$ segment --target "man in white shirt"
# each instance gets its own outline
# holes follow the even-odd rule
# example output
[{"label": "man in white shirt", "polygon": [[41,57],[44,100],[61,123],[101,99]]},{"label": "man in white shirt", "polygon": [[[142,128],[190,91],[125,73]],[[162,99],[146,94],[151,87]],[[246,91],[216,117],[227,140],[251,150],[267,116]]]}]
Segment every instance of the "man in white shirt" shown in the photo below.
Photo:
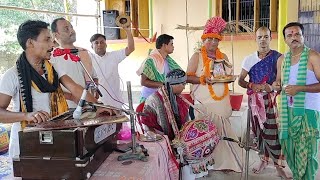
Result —
[{"label": "man in white shirt", "polygon": [[[92,67],[92,63],[88,52],[84,49],[74,46],[74,42],[76,41],[76,33],[73,28],[70,22],[63,18],[56,18],[51,24],[51,30],[55,39],[60,45],[58,48],[67,49],[79,49],[78,55],[85,67],[96,83],[98,83],[98,78]],[[68,57],[69,59],[65,61],[64,56],[58,56],[56,57],[51,57],[50,61],[56,70],[62,70],[67,73],[67,75],[71,77],[72,80],[83,87],[85,88],[86,82],[91,82],[85,71],[79,62],[75,62],[71,60],[69,56]],[[66,89],[67,88],[62,87],[63,90],[68,103],[69,108],[74,108],[78,105],[73,102],[75,97],[72,96],[71,92]]]},{"label": "man in white shirt", "polygon": [[94,34],[90,39],[92,47],[96,54],[91,54],[92,63],[93,67],[99,78],[99,84],[105,88],[99,88],[103,96],[99,100],[105,104],[120,108],[123,103],[120,87],[120,79],[119,75],[118,68],[119,63],[132,53],[135,49],[133,37],[130,28],[123,28],[126,32],[127,36],[127,47],[119,50],[110,52],[106,52],[106,48],[107,46],[106,41],[106,37],[101,34]]},{"label": "man in white shirt", "polygon": [[[40,123],[47,120],[68,110],[67,103],[60,86],[60,83],[64,85],[68,90],[72,90],[72,95],[76,99],[80,99],[83,89],[80,85],[76,84],[68,75],[61,70],[56,71],[49,62],[51,52],[54,46],[48,26],[49,24],[42,21],[30,21],[30,20],[20,25],[17,35],[18,41],[24,51],[17,60],[16,65],[8,70],[6,72],[2,77],[0,84],[0,123],[13,123],[10,137],[9,154],[11,158],[20,154],[19,141],[18,133],[28,122]],[[88,94],[86,100],[93,102],[98,102],[92,95]],[[13,110],[8,112],[7,108],[13,99]],[[111,114],[113,112],[108,110]]]}]

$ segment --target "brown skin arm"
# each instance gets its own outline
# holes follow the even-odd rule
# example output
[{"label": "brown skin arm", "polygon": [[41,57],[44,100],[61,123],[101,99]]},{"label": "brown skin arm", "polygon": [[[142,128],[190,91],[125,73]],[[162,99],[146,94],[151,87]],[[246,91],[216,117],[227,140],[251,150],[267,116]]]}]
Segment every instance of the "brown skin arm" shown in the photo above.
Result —
[{"label": "brown skin arm", "polygon": [[[69,90],[74,98],[74,102],[76,103],[80,100],[82,93],[84,89],[79,85],[74,82],[69,76],[65,75],[61,77],[60,76],[60,80],[61,84]],[[100,116],[100,114],[107,115],[107,114],[110,115],[116,114],[116,111],[114,111],[110,109],[104,108],[98,108],[97,112],[97,116]],[[88,93],[87,92],[86,101],[90,102],[97,103],[97,100],[92,94]]]},{"label": "brown skin arm", "polygon": [[248,72],[246,70],[242,69],[239,77],[238,84],[240,86],[243,88],[247,88],[248,83],[249,82],[245,81],[246,76],[247,78]]},{"label": "brown skin arm", "polygon": [[133,38],[130,27],[126,28],[123,29],[126,31],[127,37],[127,46],[125,50],[126,57],[127,56],[129,56],[135,49],[134,39]]},{"label": "brown skin arm", "polygon": [[[79,48],[79,50],[80,50],[78,54],[81,60],[81,61],[87,70],[90,75],[94,74],[93,73],[92,70],[93,72],[93,68],[91,59],[89,54],[87,50],[82,48]],[[85,77],[86,81],[90,81],[90,79],[87,74],[88,73],[85,73]]]},{"label": "brown skin arm", "polygon": [[[271,85],[267,83],[263,84],[257,84],[253,83],[252,86],[252,90],[256,92],[260,92],[265,90],[267,92],[271,92],[273,90]],[[247,78],[248,72],[246,70],[242,69],[242,70],[239,77],[238,85],[242,87],[247,89],[249,84],[250,83],[245,80],[246,76]]]},{"label": "brown skin arm", "polygon": [[[314,83],[316,84],[304,85],[305,86],[299,85],[288,85],[285,89],[285,93],[290,96],[294,96],[295,95],[299,92],[303,92],[316,93],[320,92],[320,83]],[[319,82],[320,80],[320,54],[313,50],[311,50],[309,54],[308,69],[312,70],[314,72],[316,77]]]},{"label": "brown skin arm", "polygon": [[[78,102],[80,99],[84,88],[74,82],[68,75],[63,75],[65,76],[60,77],[60,80],[61,84],[69,90],[74,98],[75,99],[73,99],[75,103],[79,103]],[[92,102],[97,102],[97,100],[94,96],[89,93],[88,92],[86,99],[87,101]]]},{"label": "brown skin arm", "polygon": [[149,88],[158,88],[164,85],[163,84],[162,82],[153,81],[149,79],[146,75],[142,74],[141,75],[141,85]]},{"label": "brown skin arm", "polygon": [[[194,53],[190,59],[189,64],[188,62],[187,73],[195,73],[198,67],[199,57],[199,53]],[[200,77],[194,76],[192,76],[188,75],[187,78],[187,83],[198,84],[200,84]]]},{"label": "brown skin arm", "polygon": [[39,123],[43,121],[47,121],[50,117],[50,116],[47,112],[43,111],[31,112],[27,113],[19,112],[13,112],[6,110],[8,107],[12,98],[11,96],[1,93],[0,94],[0,122],[4,123],[8,123],[19,122],[23,120],[25,120],[29,122],[34,122]]}]

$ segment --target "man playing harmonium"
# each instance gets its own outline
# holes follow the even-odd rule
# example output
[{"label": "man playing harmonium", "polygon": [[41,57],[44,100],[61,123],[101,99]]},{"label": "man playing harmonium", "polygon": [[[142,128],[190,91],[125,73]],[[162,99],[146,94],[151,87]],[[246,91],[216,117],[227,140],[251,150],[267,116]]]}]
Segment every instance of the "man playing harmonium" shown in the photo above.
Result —
[{"label": "man playing harmonium", "polygon": [[[83,89],[80,85],[76,84],[65,72],[55,70],[49,62],[50,57],[54,44],[50,32],[48,28],[48,24],[42,21],[35,21],[29,20],[20,25],[17,34],[17,38],[20,45],[24,50],[16,62],[16,65],[8,70],[3,76],[0,82],[0,122],[5,123],[13,123],[10,139],[9,152],[10,158],[20,154],[18,132],[22,130],[27,123],[39,123],[47,121],[51,118],[67,111],[68,107],[67,103],[60,86],[60,83],[64,85],[77,99],[80,99]],[[97,101],[93,96],[88,93],[86,100],[93,102]],[[6,110],[12,98],[13,102],[13,112]],[[111,115],[113,112],[108,109],[101,109],[98,111],[108,111]]]}]

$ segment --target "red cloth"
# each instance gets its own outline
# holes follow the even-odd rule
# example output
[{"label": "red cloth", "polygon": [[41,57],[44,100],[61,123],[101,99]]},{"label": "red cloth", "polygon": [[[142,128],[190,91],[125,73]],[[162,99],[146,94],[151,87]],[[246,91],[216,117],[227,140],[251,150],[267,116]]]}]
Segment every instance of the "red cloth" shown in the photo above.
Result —
[{"label": "red cloth", "polygon": [[[146,103],[143,112],[147,114],[149,116],[141,116],[141,123],[149,127],[150,128],[155,129],[162,132],[165,132],[163,128],[163,127],[160,126],[158,122],[158,118],[163,122],[165,122],[169,128],[167,129],[168,133],[167,134],[170,140],[174,139],[174,134],[168,119],[168,110],[165,110],[164,101],[164,100],[158,91],[151,96],[156,96],[156,98],[154,98],[154,102],[150,103],[155,105],[155,107],[152,107],[147,104]],[[182,125],[185,124],[188,119],[188,113],[189,105],[183,101],[180,97],[176,96],[176,99],[179,111],[180,119]]]}]

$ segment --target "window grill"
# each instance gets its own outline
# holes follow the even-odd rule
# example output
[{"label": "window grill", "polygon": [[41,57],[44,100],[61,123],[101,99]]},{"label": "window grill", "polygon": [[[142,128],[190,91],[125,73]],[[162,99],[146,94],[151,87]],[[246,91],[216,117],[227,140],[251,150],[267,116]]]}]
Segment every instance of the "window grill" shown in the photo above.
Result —
[{"label": "window grill", "polygon": [[316,51],[320,52],[320,43],[319,45],[320,37],[320,25],[319,27],[320,21],[320,1],[318,0],[307,1],[305,0],[299,0],[299,10],[298,12],[299,22],[303,24],[304,28],[304,34],[305,44],[309,47],[316,50]]},{"label": "window grill", "polygon": [[259,22],[259,26],[263,26],[270,27],[270,0],[262,0],[260,1],[260,5]]},{"label": "window grill", "polygon": [[[240,0],[239,15],[239,21],[242,23],[249,25],[249,26],[252,30],[254,26],[254,0]],[[241,32],[245,32],[245,31],[240,25],[239,27],[239,31]]]},{"label": "window grill", "polygon": [[[272,31],[276,31],[276,22],[273,22],[273,25],[271,26],[270,18],[271,14],[276,14],[278,13],[277,8],[278,10],[278,1],[274,0],[259,0],[260,1],[254,0],[232,0],[230,1],[231,11],[231,21],[236,21],[237,23],[237,32],[246,32],[246,31],[242,26],[241,28],[241,24],[243,24],[247,26],[254,31],[258,28],[262,26],[264,26],[269,27]],[[228,0],[221,0],[221,15],[224,20],[229,21],[229,11]],[[275,2],[271,4],[271,1]],[[270,8],[271,5],[274,8]]]}]

